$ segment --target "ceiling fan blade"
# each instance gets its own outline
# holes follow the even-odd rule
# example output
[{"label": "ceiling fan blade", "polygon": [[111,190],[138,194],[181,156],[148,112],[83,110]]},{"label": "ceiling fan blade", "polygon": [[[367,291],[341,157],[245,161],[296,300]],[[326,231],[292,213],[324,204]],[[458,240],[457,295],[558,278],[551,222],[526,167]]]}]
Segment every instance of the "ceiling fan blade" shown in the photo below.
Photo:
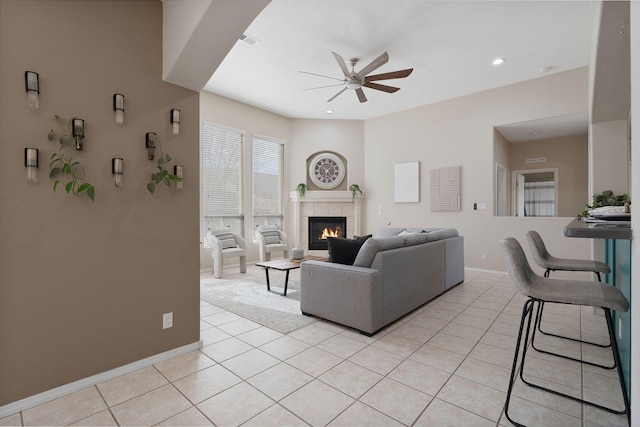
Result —
[{"label": "ceiling fan blade", "polygon": [[334,56],[345,76],[345,77],[349,77],[350,73],[343,58],[338,54],[332,51],[332,53]]},{"label": "ceiling fan blade", "polygon": [[346,87],[344,88],[332,97],[331,98],[327,100],[327,102],[331,102],[333,100],[342,93],[348,89]]},{"label": "ceiling fan blade", "polygon": [[324,86],[315,87],[304,89],[301,90],[303,91],[307,91],[324,88],[334,87],[338,86],[342,86],[344,85],[343,83],[339,83],[339,84],[328,85]]},{"label": "ceiling fan blade", "polygon": [[382,91],[389,93],[392,93],[397,92],[400,88],[380,84],[371,82],[367,82],[362,86]]},{"label": "ceiling fan blade", "polygon": [[359,88],[355,90],[357,95],[360,102],[361,103],[367,102],[367,99],[362,88]]},{"label": "ceiling fan blade", "polygon": [[375,59],[369,64],[357,73],[357,74],[360,79],[364,79],[366,75],[388,62],[389,56],[387,52],[385,52]]},{"label": "ceiling fan blade", "polygon": [[366,81],[383,80],[400,78],[404,78],[409,76],[413,72],[413,68],[401,70],[385,73],[374,75],[366,76],[365,79]]},{"label": "ceiling fan blade", "polygon": [[325,78],[327,78],[340,81],[344,81],[344,79],[327,76],[314,73],[303,71],[299,71],[297,72],[302,73],[317,76]]}]

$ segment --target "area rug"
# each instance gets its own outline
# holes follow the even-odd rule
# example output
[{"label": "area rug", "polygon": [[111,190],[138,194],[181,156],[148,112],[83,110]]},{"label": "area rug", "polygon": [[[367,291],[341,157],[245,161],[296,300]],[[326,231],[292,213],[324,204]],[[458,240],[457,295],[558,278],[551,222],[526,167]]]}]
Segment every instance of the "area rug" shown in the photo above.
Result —
[{"label": "area rug", "polygon": [[[300,308],[300,289],[299,270],[292,270],[290,274],[287,295],[286,297],[267,291],[265,274],[263,269],[250,264],[245,274],[235,271],[225,270],[222,279],[215,279],[211,272],[201,273],[201,299],[223,309],[280,332],[287,333],[318,320],[314,318],[302,315]],[[284,284],[285,272],[270,270],[270,280],[272,289],[282,292]]]}]

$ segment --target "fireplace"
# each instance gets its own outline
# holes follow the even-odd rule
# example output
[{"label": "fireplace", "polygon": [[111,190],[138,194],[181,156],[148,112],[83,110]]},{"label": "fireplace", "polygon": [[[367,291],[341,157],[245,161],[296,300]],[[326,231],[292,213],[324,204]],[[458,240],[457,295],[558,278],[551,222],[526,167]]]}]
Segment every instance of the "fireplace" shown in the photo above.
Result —
[{"label": "fireplace", "polygon": [[327,237],[346,237],[347,221],[347,217],[308,217],[308,228],[309,232],[308,239],[308,250],[328,250]]}]

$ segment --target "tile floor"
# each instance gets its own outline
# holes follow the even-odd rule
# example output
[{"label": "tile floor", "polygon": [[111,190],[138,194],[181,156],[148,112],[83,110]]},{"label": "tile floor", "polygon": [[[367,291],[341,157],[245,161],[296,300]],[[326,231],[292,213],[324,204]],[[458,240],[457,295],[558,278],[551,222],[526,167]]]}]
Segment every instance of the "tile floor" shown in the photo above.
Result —
[{"label": "tile floor", "polygon": [[[202,301],[201,307],[202,350],[182,355],[0,420],[1,426],[58,425],[78,425],[301,426],[310,425],[353,426],[376,425],[401,426],[510,426],[502,413],[521,308],[524,301],[504,275],[467,271],[464,283],[386,328],[371,338],[344,327],[321,320],[284,335]],[[535,390],[519,383],[515,386],[511,415],[524,424],[539,426],[627,426],[625,416],[613,415]],[[576,395],[583,394],[606,404],[622,405],[615,374],[581,366],[576,363],[531,352],[529,362],[539,380]],[[548,305],[545,314],[548,329],[605,340],[604,318],[590,309]],[[544,337],[540,343],[580,356],[581,346],[575,343]],[[606,359],[609,354],[584,347],[583,356],[592,360]]]}]

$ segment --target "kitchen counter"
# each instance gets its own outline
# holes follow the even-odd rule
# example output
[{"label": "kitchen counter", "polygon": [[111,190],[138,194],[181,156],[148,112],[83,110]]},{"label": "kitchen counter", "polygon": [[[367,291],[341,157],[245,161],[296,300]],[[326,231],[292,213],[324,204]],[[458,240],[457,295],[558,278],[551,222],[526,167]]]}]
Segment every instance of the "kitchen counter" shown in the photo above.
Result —
[{"label": "kitchen counter", "polygon": [[607,239],[618,239],[631,240],[632,238],[631,222],[629,221],[621,222],[623,221],[609,222],[587,223],[576,217],[572,222],[567,225],[564,230],[564,235],[567,237],[590,238]]}]

